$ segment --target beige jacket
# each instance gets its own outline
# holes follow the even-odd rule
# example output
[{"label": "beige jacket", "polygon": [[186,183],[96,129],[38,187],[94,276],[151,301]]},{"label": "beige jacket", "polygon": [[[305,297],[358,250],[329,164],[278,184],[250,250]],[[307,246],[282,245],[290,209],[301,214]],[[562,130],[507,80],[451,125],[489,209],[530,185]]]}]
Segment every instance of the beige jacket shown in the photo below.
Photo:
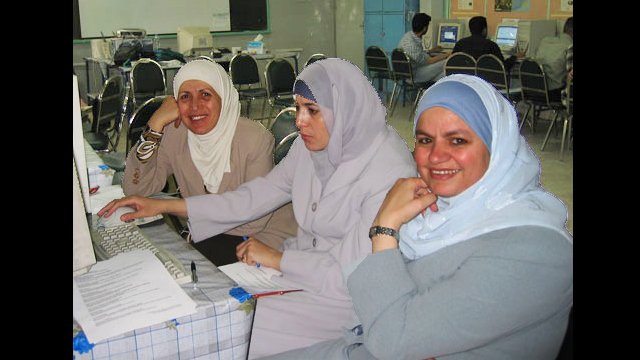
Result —
[{"label": "beige jacket", "polygon": [[[137,159],[134,146],[128,154],[123,183],[123,190],[126,195],[136,195],[148,196],[161,191],[165,186],[168,176],[174,175],[183,198],[207,193],[201,176],[192,160],[187,143],[187,128],[182,124],[176,129],[172,123],[164,128],[164,135],[158,148],[147,163],[143,164]],[[224,173],[217,194],[237,189],[242,184],[254,178],[265,175],[273,168],[273,155],[274,139],[271,133],[260,124],[248,119],[241,117],[238,122],[232,143],[230,167],[232,171]],[[232,235],[250,235],[278,250],[285,239],[296,235],[297,225],[293,213],[291,203],[287,204],[273,212],[267,214],[259,219],[234,228],[226,233]],[[227,206],[237,206],[242,204],[230,204]]]}]

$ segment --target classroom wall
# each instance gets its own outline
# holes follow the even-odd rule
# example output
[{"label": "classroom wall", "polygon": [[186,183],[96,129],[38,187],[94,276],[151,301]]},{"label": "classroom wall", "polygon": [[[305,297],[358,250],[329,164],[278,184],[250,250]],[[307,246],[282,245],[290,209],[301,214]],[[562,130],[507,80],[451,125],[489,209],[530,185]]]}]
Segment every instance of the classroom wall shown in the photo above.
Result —
[{"label": "classroom wall", "polygon": [[[290,0],[273,0],[268,2],[270,7],[270,23],[271,33],[265,34],[263,40],[267,49],[290,48],[304,48],[299,61],[300,70],[308,57],[315,53],[321,52],[334,57],[336,52],[335,43],[335,26],[334,1]],[[87,43],[73,44],[73,58],[74,68],[79,79],[81,97],[86,91],[86,79],[84,62],[83,57],[91,57],[91,47],[88,40]],[[246,42],[252,40],[256,35],[214,36],[214,47],[228,47],[239,46],[246,47]],[[177,40],[173,38],[160,38],[160,48],[168,48],[177,49]],[[260,67],[261,77],[267,61],[258,61]]]},{"label": "classroom wall", "polygon": [[444,0],[449,2],[449,18],[468,18],[479,15],[487,18],[489,36],[495,34],[496,27],[504,18],[525,19],[553,19],[557,20],[557,32],[562,32],[565,20],[569,17],[573,16],[573,12],[565,12],[561,11],[561,0],[540,0],[528,1],[530,5],[529,11],[525,12],[514,11],[510,12],[496,12],[494,8],[496,0],[465,0],[464,3],[473,3],[472,9],[460,9],[460,0]]}]

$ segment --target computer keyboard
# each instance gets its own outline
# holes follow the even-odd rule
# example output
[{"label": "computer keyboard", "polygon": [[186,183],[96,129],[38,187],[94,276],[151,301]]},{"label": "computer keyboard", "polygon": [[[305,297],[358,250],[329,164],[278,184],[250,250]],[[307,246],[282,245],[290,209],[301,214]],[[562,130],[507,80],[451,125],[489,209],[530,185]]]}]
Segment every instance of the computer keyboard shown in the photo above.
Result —
[{"label": "computer keyboard", "polygon": [[136,249],[148,249],[160,260],[170,274],[178,284],[190,283],[191,279],[185,268],[179,260],[169,252],[154,243],[142,233],[138,227],[132,223],[106,227],[97,225],[92,227],[92,239],[96,256],[100,260],[107,259],[121,253]]}]

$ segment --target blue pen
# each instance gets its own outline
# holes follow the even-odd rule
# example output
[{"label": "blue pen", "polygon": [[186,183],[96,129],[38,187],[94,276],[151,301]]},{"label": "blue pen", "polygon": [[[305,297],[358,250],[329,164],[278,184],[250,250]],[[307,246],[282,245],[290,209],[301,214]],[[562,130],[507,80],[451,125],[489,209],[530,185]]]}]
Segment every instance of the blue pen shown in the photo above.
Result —
[{"label": "blue pen", "polygon": [[[247,235],[243,236],[242,237],[243,241],[245,241],[249,239],[249,236],[245,236]],[[258,261],[256,264],[257,269],[258,268],[262,267],[261,266],[261,265]]]}]

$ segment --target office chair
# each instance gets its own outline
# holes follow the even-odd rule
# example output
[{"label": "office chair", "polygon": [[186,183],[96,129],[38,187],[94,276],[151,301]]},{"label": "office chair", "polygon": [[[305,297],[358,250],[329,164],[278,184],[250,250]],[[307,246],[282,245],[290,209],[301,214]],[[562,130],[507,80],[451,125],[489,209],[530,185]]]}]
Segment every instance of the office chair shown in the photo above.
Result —
[{"label": "office chair", "polygon": [[274,165],[276,165],[287,155],[290,148],[294,141],[298,137],[299,133],[297,131],[284,137],[274,148]]},{"label": "office chair", "polygon": [[279,112],[273,121],[269,129],[274,136],[276,147],[287,135],[298,132],[298,129],[295,123],[296,121],[296,107],[287,107]]},{"label": "office chair", "polygon": [[462,52],[457,52],[450,55],[445,61],[444,67],[445,75],[456,74],[465,74],[476,75],[476,60],[470,55],[466,53]]},{"label": "office chair", "polygon": [[133,104],[133,109],[134,111],[143,103],[147,100],[156,96],[165,95],[166,83],[165,76],[161,66],[158,62],[148,58],[140,58],[133,66],[131,70],[130,79],[131,96]]},{"label": "office chair", "polygon": [[[435,83],[434,81],[420,82],[415,82],[413,79],[413,71],[410,60],[402,48],[395,48],[392,53],[391,59],[395,81],[390,100],[391,108],[390,116],[393,115],[394,110],[400,94],[398,90],[398,96],[394,98],[398,84],[400,84],[401,89],[405,92],[408,90],[417,92],[412,109],[408,116],[411,121],[420,97],[427,88]],[[404,94],[403,96],[403,107],[404,105]]]},{"label": "office chair", "polygon": [[[394,81],[393,71],[392,71],[387,54],[382,48],[375,46],[371,46],[366,49],[365,56],[366,65],[369,77],[372,83],[374,79],[378,78],[378,91],[383,91],[384,87],[383,84],[386,84],[388,80]],[[387,105],[388,108],[391,108],[391,104],[392,96],[391,96]]]},{"label": "office chair", "polygon": [[521,98],[521,91],[519,88],[515,89],[510,88],[510,82],[503,62],[496,56],[492,54],[483,54],[478,58],[476,66],[476,72],[477,76],[492,84],[505,98],[511,101],[511,103],[515,105]]},{"label": "office chair", "polygon": [[263,101],[260,120],[264,119],[264,112],[267,101],[267,90],[261,86],[261,82],[257,62],[250,54],[238,54],[232,57],[229,66],[229,74],[233,83],[238,90],[239,97],[240,101],[247,100],[246,112],[246,116],[250,117],[250,107],[253,100],[261,97]]},{"label": "office chair", "polygon": [[316,54],[311,55],[307,60],[304,65],[303,68],[305,68],[312,63],[319,60],[325,59],[328,57],[324,54],[320,53],[316,53]]},{"label": "office chair", "polygon": [[541,150],[544,150],[550,134],[555,124],[558,117],[563,114],[562,111],[565,107],[559,102],[554,102],[550,101],[549,96],[547,82],[544,71],[541,65],[534,60],[530,59],[524,59],[521,65],[519,74],[521,85],[521,99],[527,105],[527,109],[519,125],[521,129],[525,121],[528,121],[528,115],[533,108],[532,120],[529,123],[533,132],[535,129],[536,122],[540,112],[550,110],[554,112],[554,116],[550,124],[541,148]]},{"label": "office chair", "polygon": [[[117,151],[122,127],[125,120],[125,109],[122,98],[124,91],[122,85],[122,78],[118,75],[108,78],[93,104],[94,114],[94,121],[92,125],[92,131],[84,135],[86,139],[107,166],[117,171],[123,171],[126,163],[126,155]],[[125,96],[125,101],[129,98]]]},{"label": "office chair", "polygon": [[265,70],[265,76],[268,100],[271,106],[269,116],[271,118],[272,110],[276,108],[285,108],[294,105],[293,92],[293,86],[296,76],[293,66],[286,60],[282,58],[275,58],[267,63]]},{"label": "office chair", "polygon": [[156,96],[146,101],[135,110],[129,120],[129,126],[127,136],[126,153],[129,153],[131,149],[136,143],[146,128],[148,121],[153,114],[161,105],[166,95]]}]

